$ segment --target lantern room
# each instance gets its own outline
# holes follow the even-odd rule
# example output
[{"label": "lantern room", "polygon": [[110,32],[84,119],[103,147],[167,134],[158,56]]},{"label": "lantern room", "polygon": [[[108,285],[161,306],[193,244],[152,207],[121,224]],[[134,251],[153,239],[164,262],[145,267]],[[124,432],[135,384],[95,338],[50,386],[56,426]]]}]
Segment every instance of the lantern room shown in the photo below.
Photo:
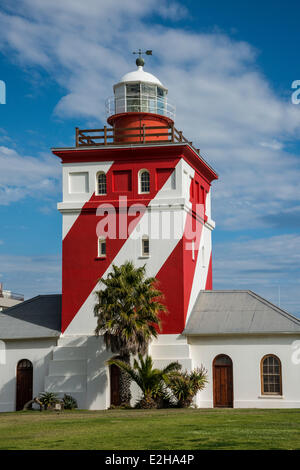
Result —
[{"label": "lantern room", "polygon": [[157,114],[168,117],[174,120],[175,114],[175,107],[170,104],[167,97],[168,91],[159,80],[158,78],[151,74],[144,71],[143,66],[138,66],[137,70],[127,73],[121,78],[120,82],[114,85],[114,96],[106,101],[106,110],[108,118],[113,115],[122,113],[137,112]]},{"label": "lantern room", "polygon": [[136,60],[137,70],[125,74],[118,83],[113,86],[114,96],[108,99],[106,103],[107,122],[114,127],[114,142],[119,143],[135,141],[137,136],[137,132],[141,134],[141,129],[147,129],[148,136],[146,140],[159,140],[157,141],[165,140],[169,128],[174,124],[175,112],[175,107],[168,102],[168,89],[162,84],[158,78],[151,74],[144,71],[144,60],[140,57]]}]

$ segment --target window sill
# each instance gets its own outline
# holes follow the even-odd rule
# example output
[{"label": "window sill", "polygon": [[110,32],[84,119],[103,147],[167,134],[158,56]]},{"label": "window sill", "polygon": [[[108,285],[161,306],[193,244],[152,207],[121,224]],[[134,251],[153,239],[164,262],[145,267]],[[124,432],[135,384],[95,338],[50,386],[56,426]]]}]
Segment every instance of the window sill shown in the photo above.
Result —
[{"label": "window sill", "polygon": [[139,256],[139,259],[149,259],[150,257],[150,255],[143,255]]},{"label": "window sill", "polygon": [[261,399],[283,399],[286,398],[282,395],[259,395],[258,398]]},{"label": "window sill", "polygon": [[93,258],[97,261],[98,260],[106,260],[106,256],[101,256]]}]

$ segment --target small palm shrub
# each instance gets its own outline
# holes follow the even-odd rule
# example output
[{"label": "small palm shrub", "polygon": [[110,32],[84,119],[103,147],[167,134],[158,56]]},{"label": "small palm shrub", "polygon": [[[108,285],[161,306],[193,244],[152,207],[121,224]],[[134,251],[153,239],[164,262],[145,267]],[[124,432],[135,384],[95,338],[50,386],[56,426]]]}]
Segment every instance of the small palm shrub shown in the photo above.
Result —
[{"label": "small palm shrub", "polygon": [[119,359],[111,359],[107,364],[114,364],[127,374],[139,387],[143,394],[142,398],[137,402],[136,407],[145,409],[162,407],[160,405],[166,396],[165,387],[166,379],[170,373],[181,369],[181,365],[177,362],[172,362],[162,370],[154,368],[152,358],[148,355],[144,358],[140,353],[138,356],[138,362],[135,358],[134,361],[133,366]]},{"label": "small palm shrub", "polygon": [[177,401],[177,406],[181,408],[191,406],[193,399],[197,393],[199,391],[203,389],[208,381],[207,378],[207,371],[203,366],[195,369],[189,373],[187,371],[181,372],[176,372],[168,376],[167,386]]},{"label": "small palm shrub", "polygon": [[72,410],[78,408],[77,402],[76,399],[71,396],[72,395],[65,394],[62,401],[63,401],[64,409],[67,410]]},{"label": "small palm shrub", "polygon": [[46,408],[44,409],[48,409],[52,407],[57,403],[59,402],[59,400],[56,394],[52,392],[44,392],[39,395],[39,400],[43,405]]}]

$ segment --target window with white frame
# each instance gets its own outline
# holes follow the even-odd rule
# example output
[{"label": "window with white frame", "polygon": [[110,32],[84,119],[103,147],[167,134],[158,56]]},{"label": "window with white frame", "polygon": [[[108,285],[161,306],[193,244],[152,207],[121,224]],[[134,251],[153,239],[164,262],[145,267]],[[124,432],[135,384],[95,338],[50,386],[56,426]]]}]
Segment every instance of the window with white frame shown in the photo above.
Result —
[{"label": "window with white frame", "polygon": [[97,174],[96,194],[98,195],[106,195],[107,191],[106,176],[107,175],[103,172],[100,172],[98,173]]},{"label": "window with white frame", "polygon": [[150,255],[150,250],[149,237],[147,236],[143,236],[142,241],[142,256],[145,257],[149,257]]},{"label": "window with white frame", "polygon": [[148,170],[144,169],[139,172],[139,193],[143,194],[151,192],[150,191],[150,174]]},{"label": "window with white frame", "polygon": [[104,238],[99,238],[98,241],[98,257],[106,257],[106,239]]}]

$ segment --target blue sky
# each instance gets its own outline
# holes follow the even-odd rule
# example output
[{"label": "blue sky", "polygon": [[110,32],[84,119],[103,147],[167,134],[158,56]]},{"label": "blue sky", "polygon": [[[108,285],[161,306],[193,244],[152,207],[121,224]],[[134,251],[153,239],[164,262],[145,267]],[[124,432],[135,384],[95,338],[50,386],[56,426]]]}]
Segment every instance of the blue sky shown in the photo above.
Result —
[{"label": "blue sky", "polygon": [[146,69],[158,76],[169,89],[170,100],[177,108],[176,127],[197,144],[205,157],[219,173],[221,179],[213,186],[213,216],[217,225],[213,235],[214,289],[251,289],[278,305],[279,299],[282,307],[300,317],[300,234],[300,194],[299,189],[300,167],[300,105],[291,104],[292,82],[300,78],[298,45],[300,40],[299,21],[300,6],[294,1],[222,1],[208,2],[153,0],[85,0],[23,0],[14,2],[2,0],[0,10],[0,79],[5,81],[7,89],[7,103],[0,106],[0,279],[6,288],[25,294],[26,298],[41,293],[60,292],[61,218],[55,207],[61,199],[61,169],[58,159],[51,155],[49,148],[74,145],[74,127],[101,127],[105,122],[104,101],[112,92],[112,85],[125,73],[135,68],[132,51],[140,47],[153,50],[153,57],[147,59]]}]

